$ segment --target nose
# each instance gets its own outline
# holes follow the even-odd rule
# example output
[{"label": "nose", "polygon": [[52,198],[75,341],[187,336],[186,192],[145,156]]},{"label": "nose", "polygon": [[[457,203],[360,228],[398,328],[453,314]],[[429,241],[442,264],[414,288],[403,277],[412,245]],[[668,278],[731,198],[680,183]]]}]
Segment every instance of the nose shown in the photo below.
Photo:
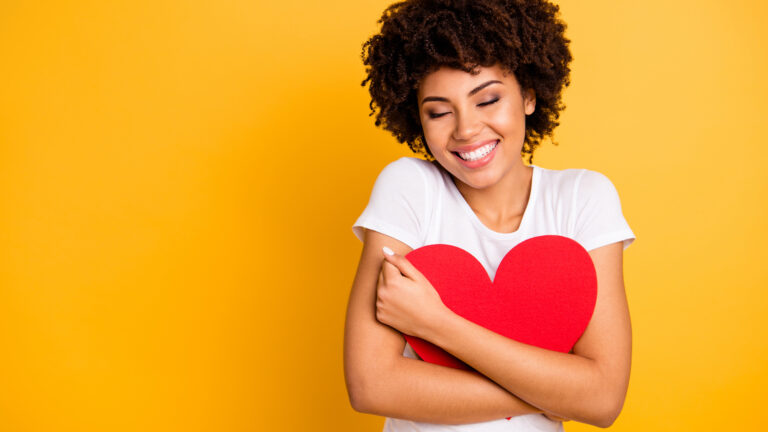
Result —
[{"label": "nose", "polygon": [[453,134],[453,138],[458,141],[463,141],[468,140],[478,134],[482,127],[479,117],[473,110],[466,110],[462,112],[457,112],[455,117],[456,121],[455,128]]}]

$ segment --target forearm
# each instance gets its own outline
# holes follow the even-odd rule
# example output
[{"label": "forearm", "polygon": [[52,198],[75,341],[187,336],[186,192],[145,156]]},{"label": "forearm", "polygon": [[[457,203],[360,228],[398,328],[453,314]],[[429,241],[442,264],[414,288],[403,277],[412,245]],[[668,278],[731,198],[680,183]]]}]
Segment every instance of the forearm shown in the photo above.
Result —
[{"label": "forearm", "polygon": [[444,367],[400,356],[377,374],[372,373],[368,380],[365,401],[357,410],[373,414],[422,422],[445,424],[459,424],[495,420],[524,414],[541,413],[541,411],[511,394],[489,379],[477,373]]},{"label": "forearm", "polygon": [[597,297],[592,316],[587,327],[569,354],[551,351],[512,340],[471,322],[454,313],[443,303],[434,287],[405,257],[397,254],[387,254],[381,270],[376,296],[376,320],[406,334],[413,335],[434,343],[465,362],[512,394],[548,413],[598,426],[607,427],[615,420],[622,408],[628,385],[631,359],[631,328],[622,272],[622,242],[616,242],[589,251],[597,276]]},{"label": "forearm", "polygon": [[534,406],[560,416],[595,425],[604,424],[615,393],[609,379],[603,375],[597,362],[581,356],[551,351],[514,341],[475,324],[457,315],[448,315],[441,325],[441,330],[432,337],[432,341],[453,355],[461,359],[505,389]]}]

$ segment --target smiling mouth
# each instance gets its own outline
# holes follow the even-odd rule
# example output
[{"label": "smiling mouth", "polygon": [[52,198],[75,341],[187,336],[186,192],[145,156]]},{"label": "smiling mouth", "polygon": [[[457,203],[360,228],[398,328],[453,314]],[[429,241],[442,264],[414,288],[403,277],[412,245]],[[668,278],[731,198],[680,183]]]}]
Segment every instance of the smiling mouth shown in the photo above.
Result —
[{"label": "smiling mouth", "polygon": [[487,155],[498,145],[499,141],[498,140],[493,142],[476,149],[470,152],[452,152],[460,158],[465,161],[471,162],[476,161],[481,159]]}]

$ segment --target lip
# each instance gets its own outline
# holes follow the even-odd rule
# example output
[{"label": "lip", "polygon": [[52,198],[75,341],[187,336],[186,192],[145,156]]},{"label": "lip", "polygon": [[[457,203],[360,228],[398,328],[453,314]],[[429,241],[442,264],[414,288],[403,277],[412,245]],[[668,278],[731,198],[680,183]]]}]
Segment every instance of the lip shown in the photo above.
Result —
[{"label": "lip", "polygon": [[465,167],[474,169],[482,167],[488,164],[492,160],[495,155],[496,150],[498,149],[501,144],[500,140],[489,140],[470,146],[466,146],[461,148],[461,152],[468,152],[493,142],[497,142],[497,144],[492,151],[482,158],[478,160],[472,161],[466,161],[458,156],[455,152],[459,150],[453,150],[452,153],[455,158]]},{"label": "lip", "polygon": [[499,139],[490,139],[476,143],[455,148],[449,151],[454,152],[460,152],[464,153],[473,151],[488,144],[495,142],[500,141]]}]

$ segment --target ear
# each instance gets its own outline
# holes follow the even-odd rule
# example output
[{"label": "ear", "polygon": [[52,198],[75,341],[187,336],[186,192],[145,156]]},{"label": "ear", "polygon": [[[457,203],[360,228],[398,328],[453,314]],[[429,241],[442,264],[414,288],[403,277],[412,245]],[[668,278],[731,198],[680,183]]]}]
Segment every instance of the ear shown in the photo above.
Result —
[{"label": "ear", "polygon": [[527,89],[523,91],[523,96],[524,110],[526,115],[530,115],[534,113],[536,104],[536,100],[535,93],[533,89]]}]

